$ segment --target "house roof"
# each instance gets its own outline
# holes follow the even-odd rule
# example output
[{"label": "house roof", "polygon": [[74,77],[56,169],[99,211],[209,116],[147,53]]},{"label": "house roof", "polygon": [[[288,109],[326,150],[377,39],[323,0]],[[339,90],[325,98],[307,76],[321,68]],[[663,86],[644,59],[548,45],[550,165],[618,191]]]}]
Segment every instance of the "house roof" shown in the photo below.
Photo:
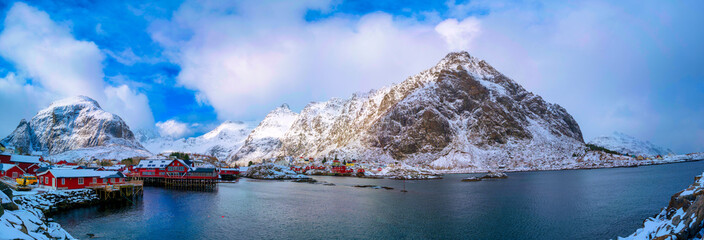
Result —
[{"label": "house roof", "polygon": [[216,171],[216,169],[214,168],[196,168],[190,171],[193,172],[206,172],[208,173]]},{"label": "house roof", "polygon": [[2,163],[4,164],[0,164],[0,170],[2,171],[6,171],[16,166],[17,165],[11,164],[6,164]]},{"label": "house roof", "polygon": [[39,161],[40,157],[38,156],[34,156],[16,155],[11,155],[11,157],[10,161],[14,162],[29,163],[33,163],[38,164],[41,162]]},{"label": "house roof", "polygon": [[137,168],[164,168],[174,160],[168,159],[144,159],[146,160],[141,160],[138,165],[134,166]]},{"label": "house roof", "polygon": [[108,178],[125,177],[122,173],[115,171],[100,171],[85,169],[51,169],[47,171],[37,175],[43,175],[50,172],[57,178],[62,178],[83,177],[93,177]]},{"label": "house roof", "polygon": [[46,167],[41,167],[36,170],[34,171],[37,173],[41,173],[46,171],[52,168]]}]

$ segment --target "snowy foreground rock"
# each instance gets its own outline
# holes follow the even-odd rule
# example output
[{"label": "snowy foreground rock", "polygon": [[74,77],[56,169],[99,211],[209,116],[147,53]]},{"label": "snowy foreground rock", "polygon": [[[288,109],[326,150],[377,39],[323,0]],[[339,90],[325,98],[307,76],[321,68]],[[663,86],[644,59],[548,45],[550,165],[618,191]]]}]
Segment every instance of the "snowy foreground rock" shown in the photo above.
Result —
[{"label": "snowy foreground rock", "polygon": [[[0,211],[0,239],[74,239],[71,235],[62,228],[58,223],[46,221],[44,213],[58,207],[73,207],[85,204],[90,204],[98,199],[97,195],[91,190],[75,190],[71,191],[51,191],[46,193],[18,196],[13,197],[14,202],[10,202],[11,198],[4,193],[0,191],[0,199],[2,199],[3,207]],[[9,210],[8,206],[12,206],[16,210]]]},{"label": "snowy foreground rock", "polygon": [[628,237],[619,239],[679,239],[702,239],[704,235],[703,225],[704,221],[704,174],[695,177],[695,182],[686,189],[672,196],[668,206],[662,210],[659,214],[644,221],[644,226]]},{"label": "snowy foreground rock", "polygon": [[280,180],[303,179],[311,179],[307,175],[298,174],[284,166],[279,165],[271,163],[265,163],[248,167],[250,168],[245,172],[244,177],[252,178],[256,179],[275,180]]}]

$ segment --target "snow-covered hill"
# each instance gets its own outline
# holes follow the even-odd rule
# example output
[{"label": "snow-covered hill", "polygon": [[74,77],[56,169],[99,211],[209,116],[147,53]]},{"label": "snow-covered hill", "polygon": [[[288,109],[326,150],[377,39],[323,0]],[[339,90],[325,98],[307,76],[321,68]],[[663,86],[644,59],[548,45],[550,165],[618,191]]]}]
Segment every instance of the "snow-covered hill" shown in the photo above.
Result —
[{"label": "snow-covered hill", "polygon": [[84,96],[78,96],[60,100],[52,103],[49,107],[39,111],[30,121],[22,120],[16,129],[8,136],[0,141],[5,145],[20,148],[25,152],[38,151],[45,153],[49,159],[56,158],[71,160],[98,158],[120,159],[138,156],[151,156],[152,154],[143,148],[125,122],[117,115],[104,111],[95,100]]},{"label": "snow-covered hill", "polygon": [[670,149],[655,145],[647,141],[640,140],[620,132],[615,132],[610,135],[598,137],[588,142],[588,143],[621,153],[631,155],[654,156],[659,155],[664,156],[670,154],[674,154]]},{"label": "snow-covered hill", "polygon": [[137,134],[138,138],[147,149],[153,153],[174,152],[183,152],[203,154],[214,156],[220,159],[224,159],[234,151],[238,150],[244,143],[245,140],[252,130],[247,124],[241,122],[225,121],[211,131],[200,136],[187,138],[181,138],[177,139],[166,137],[160,137],[155,131],[143,130],[139,130]]},{"label": "snow-covered hill", "polygon": [[258,162],[262,162],[262,159],[268,159],[276,156],[276,152],[281,146],[281,139],[297,118],[298,114],[292,112],[287,104],[284,104],[269,113],[265,118],[251,133],[246,139],[242,147],[233,151],[231,155],[227,157],[228,161],[238,163],[245,166],[249,161]]},{"label": "snow-covered hill", "polygon": [[269,144],[246,145],[239,152],[258,152],[254,155],[238,154],[228,159],[240,165],[249,161],[258,162],[264,157],[291,156],[323,157],[336,155],[343,158],[387,162],[403,161],[409,164],[425,165],[438,169],[489,169],[505,166],[517,169],[527,169],[574,164],[573,154],[583,153],[585,148],[578,124],[560,105],[545,102],[542,98],[527,91],[515,82],[497,71],[483,60],[476,59],[465,52],[449,54],[435,66],[407,79],[399,84],[362,94],[355,94],[349,99],[332,99],[326,102],[312,103],[305,107],[279,141]]}]

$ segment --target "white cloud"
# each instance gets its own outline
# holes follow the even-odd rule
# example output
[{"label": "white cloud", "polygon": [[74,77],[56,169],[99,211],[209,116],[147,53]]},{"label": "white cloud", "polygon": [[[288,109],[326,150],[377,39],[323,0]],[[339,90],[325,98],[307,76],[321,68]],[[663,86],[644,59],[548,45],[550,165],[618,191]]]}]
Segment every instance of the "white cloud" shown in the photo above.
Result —
[{"label": "white cloud", "polygon": [[164,137],[179,138],[187,136],[192,134],[194,132],[188,124],[171,119],[164,122],[157,122],[156,125],[158,131],[160,135]]},{"label": "white cloud", "polygon": [[[357,91],[366,91],[403,80],[407,77],[433,65],[448,53],[454,43],[449,43],[436,31],[434,25],[422,24],[410,19],[397,19],[386,13],[374,13],[359,17],[337,16],[314,22],[306,22],[304,18],[307,8],[325,8],[329,4],[325,1],[311,3],[301,2],[278,4],[263,4],[259,2],[220,3],[204,2],[185,2],[168,21],[155,21],[150,28],[152,38],[166,48],[168,56],[182,68],[177,83],[197,91],[198,101],[212,105],[221,120],[230,119],[240,119],[244,116],[261,116],[284,101],[300,108],[310,101],[348,96]],[[459,22],[456,28],[465,37],[472,32],[464,28],[474,27],[475,19]],[[468,45],[468,40],[461,43]]]},{"label": "white cloud", "polygon": [[[19,73],[6,76],[1,82],[15,90],[2,90],[13,96],[8,102],[17,108],[3,115],[17,117],[6,121],[17,121],[21,118],[31,117],[36,111],[47,106],[53,100],[78,95],[84,95],[94,98],[108,111],[119,115],[133,128],[153,127],[153,117],[146,96],[124,86],[113,87],[105,83],[102,61],[106,58],[94,42],[76,40],[67,26],[52,21],[47,13],[19,1],[13,5],[6,14],[3,31],[0,35],[0,55],[14,65]],[[5,134],[12,130],[2,129]]]},{"label": "white cloud", "polygon": [[126,49],[120,52],[114,52],[108,49],[104,49],[103,51],[118,62],[125,65],[130,66],[140,61],[142,61],[141,57],[137,56],[132,50],[131,48],[126,48]]},{"label": "white cloud", "polygon": [[446,40],[451,50],[471,50],[470,45],[473,41],[481,32],[480,22],[477,18],[469,17],[461,21],[454,19],[448,19],[441,22],[434,29]]}]

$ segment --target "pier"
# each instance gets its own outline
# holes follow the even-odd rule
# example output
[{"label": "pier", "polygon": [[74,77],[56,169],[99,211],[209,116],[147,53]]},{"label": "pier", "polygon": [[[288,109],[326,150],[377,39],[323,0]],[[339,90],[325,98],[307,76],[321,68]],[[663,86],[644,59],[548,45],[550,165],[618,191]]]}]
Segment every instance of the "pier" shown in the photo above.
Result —
[{"label": "pier", "polygon": [[94,190],[99,197],[101,202],[113,202],[126,201],[133,202],[143,196],[143,191],[144,181],[132,180],[123,184],[113,185],[92,185],[86,188]]},{"label": "pier", "polygon": [[143,182],[147,186],[153,186],[162,187],[170,189],[190,190],[197,191],[213,191],[217,190],[218,178],[204,178],[182,177],[178,176],[166,177],[148,177],[132,176],[128,178],[132,181],[139,181]]}]

